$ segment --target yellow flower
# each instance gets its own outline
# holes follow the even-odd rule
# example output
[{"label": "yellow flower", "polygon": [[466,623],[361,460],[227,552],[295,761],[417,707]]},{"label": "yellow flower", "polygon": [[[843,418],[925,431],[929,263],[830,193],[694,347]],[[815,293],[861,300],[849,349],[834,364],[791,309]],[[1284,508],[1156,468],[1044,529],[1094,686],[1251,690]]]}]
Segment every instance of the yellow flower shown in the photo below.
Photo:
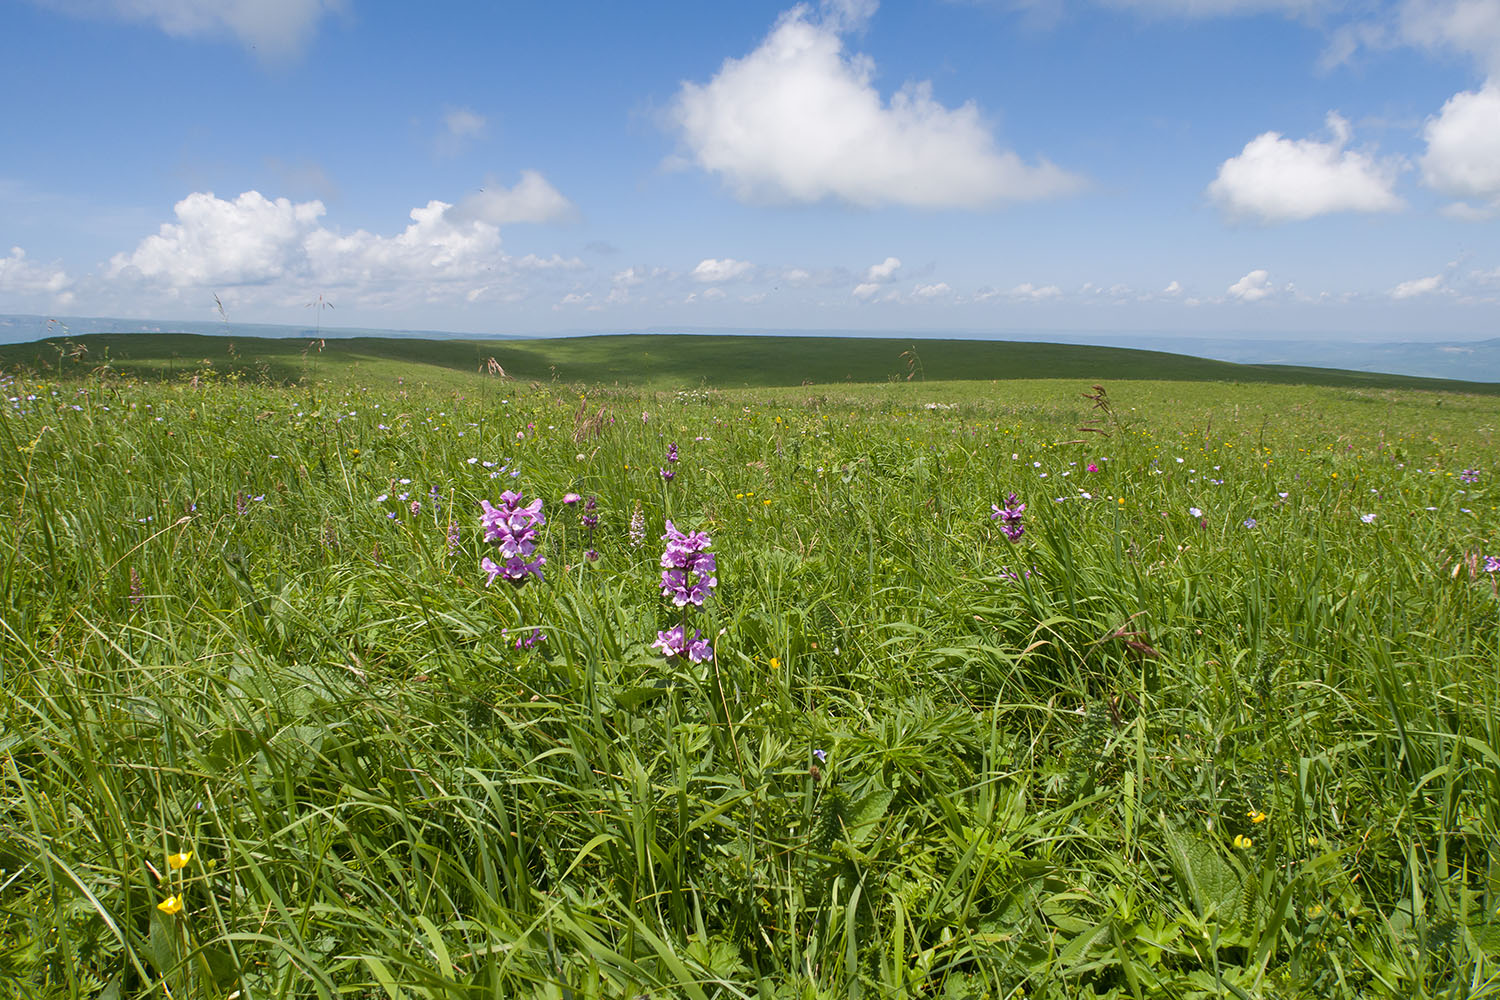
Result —
[{"label": "yellow flower", "polygon": [[1246,813],[1251,822],[1257,824],[1265,821],[1269,817],[1263,812],[1253,809]]},{"label": "yellow flower", "polygon": [[1237,834],[1234,838],[1232,844],[1235,849],[1250,849],[1253,845],[1253,841],[1242,834]]},{"label": "yellow flower", "polygon": [[778,657],[772,656],[769,661],[769,666],[774,670],[778,670],[781,664]]},{"label": "yellow flower", "polygon": [[1117,499],[1117,505],[1124,505],[1126,501],[1123,497]]},{"label": "yellow flower", "polygon": [[189,863],[194,853],[190,851],[186,851],[168,856],[168,864],[174,870],[179,870],[185,867]]},{"label": "yellow flower", "polygon": [[180,894],[167,897],[163,902],[157,904],[157,908],[163,912],[172,915],[178,913],[183,909],[183,903]]}]

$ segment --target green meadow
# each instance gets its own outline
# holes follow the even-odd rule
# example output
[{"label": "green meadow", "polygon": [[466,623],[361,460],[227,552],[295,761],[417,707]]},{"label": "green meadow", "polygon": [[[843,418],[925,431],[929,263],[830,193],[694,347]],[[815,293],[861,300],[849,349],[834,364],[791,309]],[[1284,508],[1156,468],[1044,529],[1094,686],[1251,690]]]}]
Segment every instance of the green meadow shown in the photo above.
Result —
[{"label": "green meadow", "polygon": [[[290,341],[131,335],[0,347],[0,997],[186,1000],[581,998],[1463,998],[1500,995],[1500,403],[1495,386],[1211,362],[1143,352],[1027,344],[646,336],[530,342]],[[501,507],[508,490],[546,519],[508,521],[546,564],[517,582],[480,568],[505,556],[481,529],[482,500]],[[681,607],[662,583],[666,522],[710,537],[714,582]],[[713,655],[663,654],[678,627]]]}]

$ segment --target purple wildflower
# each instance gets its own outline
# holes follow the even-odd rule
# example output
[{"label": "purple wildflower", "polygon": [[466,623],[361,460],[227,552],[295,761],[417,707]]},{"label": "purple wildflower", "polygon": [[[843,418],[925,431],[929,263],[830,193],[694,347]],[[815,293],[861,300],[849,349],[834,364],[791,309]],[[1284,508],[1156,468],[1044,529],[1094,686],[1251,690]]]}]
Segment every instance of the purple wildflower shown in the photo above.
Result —
[{"label": "purple wildflower", "polygon": [[447,535],[448,551],[450,555],[454,554],[458,549],[460,538],[459,527],[456,521],[450,520]]},{"label": "purple wildflower", "polygon": [[1243,525],[1246,529],[1252,529],[1256,528],[1258,523],[1255,518],[1249,517],[1244,520]]},{"label": "purple wildflower", "polygon": [[141,578],[136,568],[132,566],[129,571],[129,602],[132,607],[139,607],[144,601],[143,587]]},{"label": "purple wildflower", "polygon": [[506,491],[501,494],[502,506],[494,507],[487,501],[481,501],[483,512],[481,519],[485,540],[497,546],[504,561],[498,564],[486,557],[480,567],[490,575],[487,586],[501,573],[516,584],[524,583],[529,575],[541,580],[545,558],[528,559],[535,551],[536,529],[545,524],[545,517],[541,512],[543,501],[539,498],[523,506],[520,492]]},{"label": "purple wildflower", "polygon": [[414,517],[420,513],[421,503],[419,500],[412,500],[410,507],[410,512]]},{"label": "purple wildflower", "polygon": [[583,528],[592,532],[598,527],[597,502],[595,496],[591,496],[585,501],[584,508],[584,512],[580,518],[580,522]]},{"label": "purple wildflower", "polygon": [[826,763],[827,757],[827,751],[823,749],[815,749],[811,752],[817,758],[820,763]]},{"label": "purple wildflower", "polygon": [[1488,573],[1495,573],[1500,572],[1500,556],[1489,555],[1484,557],[1485,561],[1484,567],[1484,571]]},{"label": "purple wildflower", "polygon": [[1098,472],[1099,468],[1097,464],[1093,463],[1089,463],[1086,468],[1086,471],[1093,473]]},{"label": "purple wildflower", "polygon": [[1467,484],[1473,484],[1478,482],[1480,477],[1479,470],[1470,468],[1462,471],[1459,477],[1461,482]]},{"label": "purple wildflower", "polygon": [[518,636],[515,643],[515,650],[530,649],[541,643],[545,642],[547,637],[542,633],[540,629],[533,629],[529,636]]},{"label": "purple wildflower", "polygon": [[662,651],[663,655],[669,658],[678,655],[685,655],[692,663],[699,663],[713,659],[713,651],[709,643],[702,639],[701,629],[695,631],[695,635],[692,641],[686,641],[684,625],[677,625],[665,631],[659,631],[657,640],[651,646]]},{"label": "purple wildflower", "polygon": [[705,550],[712,544],[710,536],[703,532],[682,533],[668,520],[665,525],[666,533],[661,537],[667,544],[660,561],[662,569],[661,590],[663,595],[671,598],[675,606],[682,607],[690,603],[701,607],[706,597],[710,595],[717,584],[715,555]]},{"label": "purple wildflower", "polygon": [[580,499],[579,494],[570,492],[563,495],[562,502],[567,505],[572,505],[577,503]]},{"label": "purple wildflower", "polygon": [[1027,504],[1018,502],[1018,497],[1013,493],[1009,493],[1007,499],[1007,505],[1003,507],[992,503],[991,520],[998,519],[1002,521],[1001,530],[1012,543],[1018,541],[1024,533],[1024,528],[1021,522]]},{"label": "purple wildflower", "polygon": [[600,553],[595,549],[590,548],[584,552],[584,557],[589,563],[597,562],[600,557]]}]

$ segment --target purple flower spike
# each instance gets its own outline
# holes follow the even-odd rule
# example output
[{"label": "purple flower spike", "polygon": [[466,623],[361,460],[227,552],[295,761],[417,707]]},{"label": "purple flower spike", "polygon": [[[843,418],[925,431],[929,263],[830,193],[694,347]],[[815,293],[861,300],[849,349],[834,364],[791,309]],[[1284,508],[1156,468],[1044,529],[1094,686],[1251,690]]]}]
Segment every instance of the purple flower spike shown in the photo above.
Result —
[{"label": "purple flower spike", "polygon": [[695,630],[695,635],[692,641],[686,641],[684,627],[679,625],[665,631],[659,631],[657,641],[653,644],[653,648],[660,649],[667,658],[684,654],[694,664],[713,660],[713,650],[707,641],[702,639],[701,630]]},{"label": "purple flower spike", "polygon": [[487,501],[480,501],[483,512],[480,519],[486,541],[497,546],[504,562],[498,565],[486,557],[480,567],[490,575],[487,587],[497,576],[502,575],[517,585],[524,583],[530,575],[542,580],[541,569],[546,559],[527,560],[536,551],[536,529],[545,524],[545,516],[541,513],[543,501],[539,498],[524,506],[519,492],[507,491],[501,494],[502,505],[496,508]]},{"label": "purple flower spike", "polygon": [[700,607],[716,586],[716,556],[706,551],[712,543],[709,536],[702,532],[682,533],[668,520],[665,525],[667,533],[661,537],[667,544],[660,561],[662,569],[661,588],[663,596],[670,597],[676,606],[682,607],[690,603]]},{"label": "purple flower spike", "polygon": [[1018,497],[1013,493],[1009,493],[1007,499],[1007,505],[1003,507],[992,503],[992,512],[990,516],[992,520],[1002,520],[1001,529],[1010,542],[1016,542],[1024,535],[1024,529],[1022,522],[1023,515],[1026,509],[1026,504],[1018,502]]},{"label": "purple flower spike", "polygon": [[1485,561],[1484,570],[1488,573],[1495,573],[1500,572],[1500,556],[1485,556]]}]

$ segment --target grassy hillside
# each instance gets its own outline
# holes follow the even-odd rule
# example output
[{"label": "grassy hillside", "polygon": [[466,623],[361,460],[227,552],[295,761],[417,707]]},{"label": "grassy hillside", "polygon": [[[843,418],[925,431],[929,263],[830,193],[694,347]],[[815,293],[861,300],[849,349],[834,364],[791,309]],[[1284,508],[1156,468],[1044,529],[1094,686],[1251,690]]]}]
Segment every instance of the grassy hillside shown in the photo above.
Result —
[{"label": "grassy hillside", "polygon": [[1500,393],[1500,385],[1302,367],[1234,364],[1160,352],[1106,347],[1021,342],[815,337],[664,335],[617,335],[524,341],[442,340],[355,338],[325,340],[321,350],[310,340],[176,334],[96,334],[0,347],[0,366],[46,374],[82,374],[108,363],[115,371],[144,378],[179,378],[209,370],[272,383],[291,383],[305,378],[368,383],[396,378],[443,387],[462,387],[475,374],[486,372],[491,358],[516,380],[654,386],[766,387],[901,380],[1127,379],[1321,385],[1334,387],[1431,389],[1488,394]]},{"label": "grassy hillside", "polygon": [[[29,1000],[523,998],[1155,1000],[1494,996],[1500,981],[1500,499],[1497,397],[1385,389],[1105,379],[1107,397],[1083,398],[1090,381],[914,382],[688,391],[521,383],[460,392],[412,381],[333,384],[329,378],[291,389],[247,381],[0,378],[0,994]],[[677,599],[687,557],[663,545],[671,526],[692,532],[698,598]],[[501,528],[480,503],[515,504]],[[431,372],[418,354],[386,371]]]}]

